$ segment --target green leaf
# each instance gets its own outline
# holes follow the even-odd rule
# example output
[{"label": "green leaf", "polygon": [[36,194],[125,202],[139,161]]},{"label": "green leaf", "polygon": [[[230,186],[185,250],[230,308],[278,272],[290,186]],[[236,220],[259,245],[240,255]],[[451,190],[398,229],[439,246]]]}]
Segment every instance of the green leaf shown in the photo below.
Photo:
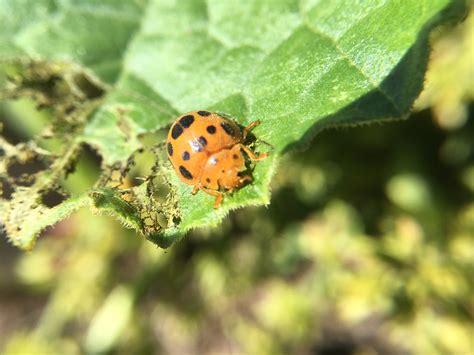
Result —
[{"label": "green leaf", "polygon": [[[213,210],[213,197],[202,193],[191,195],[192,188],[178,181],[161,151],[157,153],[158,165],[142,185],[131,189],[132,199],[124,200],[119,189],[105,190],[99,185],[81,198],[90,199],[96,210],[112,213],[161,246],[168,246],[190,228],[217,225],[231,209],[252,205],[268,204],[270,200],[269,184],[279,156],[292,148],[307,144],[317,132],[329,127],[404,118],[422,89],[428,54],[429,33],[438,24],[462,16],[464,6],[461,1],[439,0],[379,0],[370,2],[302,0],[267,0],[251,1],[229,0],[144,1],[112,0],[98,2],[90,0],[39,0],[17,1],[0,0],[0,60],[10,64],[40,62],[42,71],[50,74],[58,64],[66,88],[65,92],[44,98],[47,104],[74,102],[77,111],[94,113],[81,115],[62,147],[86,143],[96,148],[102,157],[104,168],[119,165],[127,171],[130,160],[142,145],[141,136],[167,127],[178,115],[192,110],[205,109],[227,113],[243,126],[258,119],[263,123],[253,131],[258,139],[257,151],[270,151],[270,157],[255,166],[252,183],[224,199],[223,207]],[[5,86],[4,97],[27,94],[39,89],[28,87],[24,70],[16,70],[19,80],[13,88]],[[169,190],[166,198],[156,199],[151,195],[153,175],[161,176]],[[18,246],[29,247],[34,240],[34,235],[11,237]],[[160,216],[148,223],[142,218],[159,209]],[[56,116],[68,116],[67,110],[56,110]],[[68,200],[55,208],[63,208]],[[163,142],[164,135],[154,143]],[[7,233],[13,229],[6,224]]]}]

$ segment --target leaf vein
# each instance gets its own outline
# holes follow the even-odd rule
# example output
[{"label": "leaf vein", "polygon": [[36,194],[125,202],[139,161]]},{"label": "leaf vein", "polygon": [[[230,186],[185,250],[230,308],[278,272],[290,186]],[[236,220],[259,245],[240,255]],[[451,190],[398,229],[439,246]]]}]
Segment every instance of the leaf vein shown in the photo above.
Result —
[{"label": "leaf vein", "polygon": [[348,55],[338,44],[337,40],[335,39],[329,34],[315,27],[308,24],[307,27],[314,33],[328,40],[343,59],[344,59],[362,75],[373,87],[375,89],[381,93],[393,107],[393,108],[402,115],[403,111],[392,97],[380,87],[380,85],[376,82],[360,67],[351,59]]}]

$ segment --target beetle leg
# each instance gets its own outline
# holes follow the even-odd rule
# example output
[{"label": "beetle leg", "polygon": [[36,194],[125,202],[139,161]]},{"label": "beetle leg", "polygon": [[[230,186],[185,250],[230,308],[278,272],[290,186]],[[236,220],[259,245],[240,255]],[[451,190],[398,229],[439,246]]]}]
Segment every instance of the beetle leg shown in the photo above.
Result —
[{"label": "beetle leg", "polygon": [[214,204],[214,208],[217,209],[220,205],[222,202],[223,198],[223,194],[220,192],[218,192],[218,193],[215,200]]},{"label": "beetle leg", "polygon": [[218,208],[221,203],[223,198],[223,194],[222,192],[210,189],[207,188],[201,185],[201,183],[196,183],[198,184],[194,185],[192,192],[192,194],[196,194],[199,190],[201,190],[206,193],[216,197],[215,203],[214,204],[214,208]]},{"label": "beetle leg", "polygon": [[209,189],[201,186],[200,189],[204,192],[208,194],[212,195],[216,197],[214,204],[214,208],[218,208],[220,205],[223,199],[223,193],[219,191]]},{"label": "beetle leg", "polygon": [[252,181],[252,177],[248,175],[245,175],[241,177],[239,181],[242,185],[243,184],[247,182],[251,182]]},{"label": "beetle leg", "polygon": [[242,137],[243,135],[243,140],[245,140],[247,136],[250,131],[261,123],[261,121],[259,120],[255,120],[257,121],[254,121],[245,127],[243,130]]},{"label": "beetle leg", "polygon": [[245,145],[243,144],[239,144],[240,148],[245,151],[245,152],[249,157],[251,160],[255,161],[259,161],[265,159],[268,155],[268,153],[264,152],[257,156],[252,150]]}]

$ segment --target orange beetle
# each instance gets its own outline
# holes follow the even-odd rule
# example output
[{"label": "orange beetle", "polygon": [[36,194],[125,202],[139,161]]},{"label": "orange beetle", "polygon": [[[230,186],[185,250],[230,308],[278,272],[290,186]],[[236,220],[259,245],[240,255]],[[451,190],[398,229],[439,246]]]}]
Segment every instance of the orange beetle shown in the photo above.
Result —
[{"label": "orange beetle", "polygon": [[221,203],[225,192],[231,192],[242,187],[246,183],[252,181],[251,175],[245,173],[246,168],[245,161],[242,151],[253,161],[264,160],[267,156],[267,152],[257,155],[244,143],[248,134],[255,126],[259,125],[261,121],[254,121],[241,131],[240,127],[233,121],[216,113],[205,111],[194,111],[181,116],[174,122],[169,131],[167,141],[167,149],[169,158],[179,178],[185,183],[194,186],[192,193],[195,194],[199,189],[216,197],[213,208],[217,208]]}]

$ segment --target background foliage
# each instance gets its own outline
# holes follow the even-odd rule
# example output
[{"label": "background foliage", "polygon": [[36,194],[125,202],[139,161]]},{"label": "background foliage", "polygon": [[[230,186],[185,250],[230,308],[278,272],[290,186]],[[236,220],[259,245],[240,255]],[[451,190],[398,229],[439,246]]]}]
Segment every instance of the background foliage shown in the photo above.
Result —
[{"label": "background foliage", "polygon": [[[473,285],[470,277],[474,270],[474,143],[472,71],[474,24],[472,13],[461,25],[433,33],[434,46],[426,86],[412,116],[406,121],[390,124],[325,131],[304,151],[285,155],[273,180],[270,207],[251,207],[232,212],[217,228],[195,230],[166,252],[146,243],[111,217],[93,215],[86,208],[44,232],[32,254],[21,254],[1,237],[0,260],[0,347],[6,354],[55,353],[150,353],[349,354],[372,353],[395,354],[468,354],[473,351]],[[13,143],[23,142],[39,131],[50,118],[47,112],[37,112],[31,100],[18,100],[2,106],[0,116],[4,124],[15,120],[15,125],[5,124],[4,135]],[[88,190],[100,174],[95,151],[85,148],[78,158],[75,172],[61,182],[63,187],[79,195]],[[150,167],[150,156],[144,154],[129,174],[141,177]],[[100,70],[113,74],[112,65]],[[127,10],[133,18],[133,8]]]}]

